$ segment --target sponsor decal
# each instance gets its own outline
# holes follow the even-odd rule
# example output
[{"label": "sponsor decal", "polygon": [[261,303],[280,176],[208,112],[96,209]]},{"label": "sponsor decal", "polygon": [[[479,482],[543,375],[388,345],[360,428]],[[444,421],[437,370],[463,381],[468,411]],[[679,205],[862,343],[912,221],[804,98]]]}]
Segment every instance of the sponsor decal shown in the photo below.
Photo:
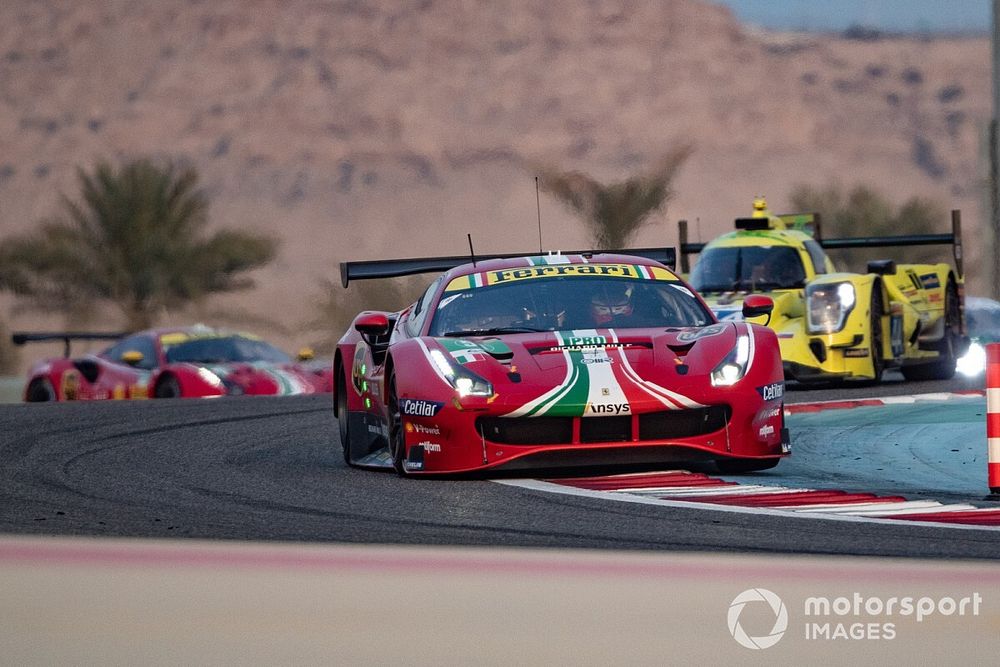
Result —
[{"label": "sponsor decal", "polygon": [[581,363],[589,365],[596,364],[610,364],[614,362],[613,358],[608,357],[600,358],[586,357],[581,360]]},{"label": "sponsor decal", "polygon": [[388,438],[388,430],[385,425],[381,424],[368,424],[367,427],[368,432],[371,434]]},{"label": "sponsor decal", "polygon": [[858,348],[854,349],[846,349],[844,352],[844,356],[847,358],[864,358],[869,356],[869,348]]},{"label": "sponsor decal", "polygon": [[417,446],[422,446],[426,452],[441,452],[441,445],[430,441],[423,441],[419,442]]},{"label": "sponsor decal", "polygon": [[692,330],[690,329],[680,332],[677,337],[680,342],[692,342],[703,338],[720,334],[726,330],[727,325],[721,324],[714,324],[712,325]]},{"label": "sponsor decal", "polygon": [[765,401],[776,400],[783,398],[784,392],[784,382],[779,382],[755,388]]},{"label": "sponsor decal", "polygon": [[762,416],[763,419],[771,419],[779,417],[781,414],[781,408],[772,408],[765,411]]},{"label": "sponsor decal", "polygon": [[741,310],[725,310],[722,309],[714,311],[719,320],[726,321],[741,321],[744,319]]},{"label": "sponsor decal", "polygon": [[773,426],[768,423],[760,428],[758,433],[759,437],[763,439],[767,436],[774,434],[775,430]]},{"label": "sponsor decal", "polygon": [[61,380],[61,392],[63,396],[63,400],[77,400],[80,387],[80,377],[77,371],[73,370],[69,370],[64,373]]},{"label": "sponsor decal", "polygon": [[455,278],[445,287],[445,292],[461,290],[522,280],[563,276],[594,277],[604,277],[608,276],[640,280],[662,280],[676,283],[676,277],[667,270],[659,267],[642,265],[622,264],[560,263],[490,271],[471,274]]},{"label": "sponsor decal", "polygon": [[411,416],[430,417],[435,416],[445,403],[424,400],[420,399],[401,399],[399,402],[400,412],[405,415]]},{"label": "sponsor decal", "polygon": [[407,470],[423,470],[423,461],[416,461],[404,460],[404,468]]},{"label": "sponsor decal", "polygon": [[414,422],[406,422],[405,429],[409,433],[415,433],[440,436],[441,434],[440,427],[436,425],[432,426],[427,426]]},{"label": "sponsor decal", "polygon": [[590,403],[587,407],[587,412],[591,414],[604,415],[625,415],[631,413],[631,406],[627,403],[618,403],[598,404]]},{"label": "sponsor decal", "polygon": [[928,300],[933,303],[942,301],[942,295],[939,293],[932,293],[928,295]]},{"label": "sponsor decal", "polygon": [[597,335],[599,336],[569,336],[565,338],[562,348],[577,348],[581,349],[603,347],[607,345],[607,336]]},{"label": "sponsor decal", "polygon": [[919,275],[921,284],[923,285],[924,289],[935,289],[940,288],[941,284],[938,275],[934,273]]}]

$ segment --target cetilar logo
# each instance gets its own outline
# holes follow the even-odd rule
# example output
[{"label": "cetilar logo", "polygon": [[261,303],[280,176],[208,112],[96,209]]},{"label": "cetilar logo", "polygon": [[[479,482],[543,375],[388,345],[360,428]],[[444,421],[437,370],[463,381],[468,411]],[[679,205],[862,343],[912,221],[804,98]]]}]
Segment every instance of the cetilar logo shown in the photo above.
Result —
[{"label": "cetilar logo", "polygon": [[[741,645],[750,649],[766,649],[776,644],[782,637],[788,627],[788,615],[785,605],[779,596],[769,590],[760,588],[754,588],[742,592],[733,600],[729,608],[727,617],[729,630],[734,639]],[[768,635],[753,637],[748,635],[741,626],[739,620],[744,607],[751,602],[766,602],[775,614],[775,622]]]}]

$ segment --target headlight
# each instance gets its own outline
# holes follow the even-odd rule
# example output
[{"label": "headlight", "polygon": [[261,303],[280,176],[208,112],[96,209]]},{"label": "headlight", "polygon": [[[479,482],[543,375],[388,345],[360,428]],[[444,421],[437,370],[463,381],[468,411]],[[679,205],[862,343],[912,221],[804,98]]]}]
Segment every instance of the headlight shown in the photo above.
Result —
[{"label": "headlight", "polygon": [[208,369],[203,367],[197,367],[197,373],[202,380],[213,386],[221,388],[224,386],[222,381],[219,376]]},{"label": "headlight", "polygon": [[856,302],[856,293],[853,284],[844,282],[810,286],[807,291],[808,332],[829,334],[839,331],[844,327],[848,316]]},{"label": "headlight", "polygon": [[735,346],[711,373],[711,381],[714,386],[730,386],[742,379],[746,372],[750,356],[750,336],[742,333],[738,338]]},{"label": "headlight", "polygon": [[445,378],[461,396],[492,396],[493,388],[489,382],[461,365],[452,364],[441,350],[430,350],[430,355],[434,363]]}]

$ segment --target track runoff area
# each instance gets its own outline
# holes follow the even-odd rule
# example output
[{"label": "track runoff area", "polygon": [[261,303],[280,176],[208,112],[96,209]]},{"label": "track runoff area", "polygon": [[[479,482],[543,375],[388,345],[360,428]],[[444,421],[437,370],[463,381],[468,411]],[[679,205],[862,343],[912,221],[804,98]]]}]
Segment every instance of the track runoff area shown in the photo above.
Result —
[{"label": "track runoff area", "polygon": [[[829,442],[809,454],[823,456],[840,448],[851,447],[854,470],[868,468],[868,488],[835,488],[783,483],[782,463],[771,473],[724,478],[701,472],[672,470],[586,477],[533,480],[502,480],[498,482],[541,491],[668,507],[699,507],[704,509],[845,521],[890,522],[930,522],[936,525],[970,529],[1000,530],[1000,344],[988,345],[987,391],[928,394],[786,405],[786,417],[793,436],[792,451],[795,457],[797,427],[807,427],[812,416],[829,413],[825,423],[812,418],[813,431],[829,433]],[[850,415],[858,409],[869,409],[869,421],[890,422],[887,427],[894,439],[922,439],[890,453],[896,460],[883,463],[866,446],[849,442],[856,432]],[[939,489],[943,496],[975,498],[975,502],[934,499],[921,492],[916,499],[906,494],[873,491],[888,486],[878,472],[895,467],[913,470],[904,460],[909,455],[923,465],[910,482],[921,483],[921,475],[940,475],[944,480],[928,479],[928,489]],[[896,422],[894,412],[909,406],[911,413],[920,412],[919,425],[908,431]],[[955,424],[944,406],[964,412],[961,425]],[[947,444],[956,440],[963,442],[958,449]],[[817,473],[812,482],[819,485],[823,478]],[[872,416],[870,410],[885,411],[881,416]],[[838,431],[837,421],[849,425]],[[948,456],[939,456],[945,446]],[[983,395],[988,405],[983,411]]]}]

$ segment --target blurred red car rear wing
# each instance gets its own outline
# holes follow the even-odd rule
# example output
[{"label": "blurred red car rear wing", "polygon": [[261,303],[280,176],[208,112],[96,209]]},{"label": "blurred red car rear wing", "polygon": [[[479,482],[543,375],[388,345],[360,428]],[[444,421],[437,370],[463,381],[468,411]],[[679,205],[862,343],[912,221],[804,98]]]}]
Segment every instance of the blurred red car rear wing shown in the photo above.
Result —
[{"label": "blurred red car rear wing", "polygon": [[[425,273],[442,272],[473,261],[472,255],[442,257],[341,262],[340,267],[342,285],[346,288],[351,280],[359,280],[398,277]],[[614,250],[606,250],[560,251],[561,255],[581,255],[588,256],[605,253],[637,256],[659,262],[674,270],[676,262],[676,249],[672,247],[665,248],[649,248]],[[544,255],[544,253],[529,252],[501,254],[478,255],[474,258],[476,262],[492,259],[506,259]]]},{"label": "blurred red car rear wing", "polygon": [[68,358],[70,354],[70,343],[74,340],[118,340],[130,334],[128,332],[14,332],[10,340],[16,345],[23,345],[30,342],[39,342],[64,341],[64,356]]}]

